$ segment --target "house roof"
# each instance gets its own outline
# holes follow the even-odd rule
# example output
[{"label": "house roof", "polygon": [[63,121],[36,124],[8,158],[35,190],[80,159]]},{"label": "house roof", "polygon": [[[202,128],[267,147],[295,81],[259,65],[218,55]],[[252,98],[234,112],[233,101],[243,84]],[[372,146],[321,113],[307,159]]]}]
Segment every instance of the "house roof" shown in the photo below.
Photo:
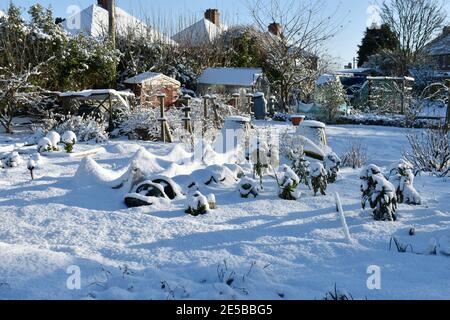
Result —
[{"label": "house roof", "polygon": [[204,18],[183,30],[174,35],[172,39],[177,42],[182,43],[199,44],[211,42],[229,28],[222,24],[218,26],[213,23],[209,20]]},{"label": "house roof", "polygon": [[198,80],[198,84],[221,85],[240,86],[245,87],[249,87],[255,84],[259,76],[263,74],[262,68],[207,68],[202,74]]},{"label": "house roof", "polygon": [[163,78],[166,81],[168,81],[176,85],[182,86],[180,85],[182,84],[178,81],[161,73],[148,72],[144,72],[135,76],[124,81],[124,83],[129,84],[140,84],[154,80],[159,78]]},{"label": "house roof", "polygon": [[450,54],[450,31],[447,27],[441,35],[428,44],[425,50],[427,51],[429,55],[433,56],[440,55],[446,55]]},{"label": "house roof", "polygon": [[[100,37],[106,35],[108,31],[109,20],[108,11],[101,7],[94,4],[73,15],[63,22],[64,29],[73,34],[77,34],[81,33],[95,37]],[[152,41],[162,41],[171,44],[175,44],[170,38],[150,27],[135,17],[118,7],[116,8],[117,31],[122,34],[136,31],[142,35],[149,36]]]}]

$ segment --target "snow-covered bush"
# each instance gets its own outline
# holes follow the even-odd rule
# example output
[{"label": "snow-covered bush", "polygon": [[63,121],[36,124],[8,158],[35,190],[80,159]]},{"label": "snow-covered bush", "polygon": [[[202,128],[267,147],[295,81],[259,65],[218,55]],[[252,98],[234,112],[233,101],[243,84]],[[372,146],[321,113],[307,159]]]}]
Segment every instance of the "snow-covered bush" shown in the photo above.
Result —
[{"label": "snow-covered bush", "polygon": [[429,129],[425,132],[411,134],[407,135],[408,141],[410,146],[410,150],[405,152],[403,157],[413,165],[415,170],[418,171],[429,172],[439,176],[446,177],[450,172],[450,132],[444,127],[434,129]]},{"label": "snow-covered bush", "polygon": [[45,138],[40,139],[37,146],[37,151],[40,153],[46,152],[50,152],[53,151],[53,146],[51,141],[47,137],[43,137]]},{"label": "snow-covered bush", "polygon": [[283,122],[287,122],[289,121],[291,116],[287,113],[284,113],[276,112],[272,119],[274,121]]},{"label": "snow-covered bush", "polygon": [[51,146],[53,151],[58,151],[58,144],[60,143],[61,139],[61,138],[60,134],[54,131],[49,131],[51,132],[47,133],[46,138],[51,142]]},{"label": "snow-covered bush", "polygon": [[201,192],[197,191],[188,199],[187,204],[187,208],[185,211],[185,213],[195,216],[207,214],[210,209],[207,197],[204,196]]},{"label": "snow-covered bush", "polygon": [[250,155],[250,160],[253,165],[253,174],[255,178],[258,177],[260,182],[261,189],[263,189],[263,177],[266,173],[269,167],[270,163],[270,156],[271,152],[269,147],[267,143],[258,137],[255,140],[251,141],[250,150],[249,149]]},{"label": "snow-covered bush", "polygon": [[287,147],[286,157],[291,163],[292,170],[296,173],[299,178],[301,183],[305,184],[307,187],[311,188],[310,175],[310,162],[305,159],[305,154],[302,146],[296,146],[291,148]]},{"label": "snow-covered bush", "polygon": [[341,157],[342,162],[342,166],[346,167],[350,167],[354,169],[360,168],[366,164],[368,158],[366,149],[360,141],[354,141],[349,143],[348,147],[344,154]]},{"label": "snow-covered bush", "polygon": [[11,152],[4,158],[3,163],[3,167],[10,168],[14,168],[19,166],[22,162],[22,160],[18,152]]},{"label": "snow-covered bush", "polygon": [[342,84],[339,80],[334,80],[326,83],[318,87],[316,95],[316,99],[317,103],[321,105],[325,108],[327,115],[327,120],[332,123],[336,118],[339,112],[339,108],[346,103],[346,98],[347,94]]},{"label": "snow-covered bush", "polygon": [[61,139],[62,142],[65,146],[65,151],[68,153],[72,153],[73,151],[73,146],[77,143],[77,139],[76,134],[72,131],[66,131],[63,135]]},{"label": "snow-covered bush", "polygon": [[239,192],[242,198],[247,198],[251,195],[255,198],[258,196],[259,192],[259,188],[258,183],[256,180],[248,178],[249,177],[245,177],[240,181],[239,186]]},{"label": "snow-covered bush", "polygon": [[157,141],[160,137],[160,123],[158,120],[159,116],[157,113],[156,109],[145,107],[139,107],[129,110],[125,110],[121,115],[117,125],[119,134],[123,135],[127,135],[132,138],[135,138],[150,141]]},{"label": "snow-covered bush", "polygon": [[327,177],[328,183],[335,183],[337,179],[339,170],[340,170],[341,160],[334,152],[330,152],[332,153],[327,154],[324,161],[324,166],[327,172]]},{"label": "snow-covered bush", "polygon": [[363,169],[360,175],[361,182],[362,202],[362,208],[365,209],[367,202],[373,210],[374,219],[377,221],[395,221],[396,217],[395,213],[397,206],[396,188],[382,175],[380,168],[374,165],[370,165]]},{"label": "snow-covered bush", "polygon": [[101,143],[108,140],[108,134],[106,131],[105,125],[99,120],[91,116],[78,116],[70,115],[65,117],[61,123],[54,128],[54,132],[55,131],[61,134],[65,132],[70,131],[74,132],[76,136],[80,142],[88,142],[93,141],[97,143]]},{"label": "snow-covered bush", "polygon": [[292,169],[287,166],[283,166],[281,169],[282,173],[282,178],[277,178],[278,182],[279,190],[279,197],[285,200],[296,200],[300,198],[300,192],[296,190],[300,182],[300,178],[297,175]]},{"label": "snow-covered bush", "polygon": [[421,205],[421,198],[419,194],[413,186],[414,182],[413,165],[405,160],[401,160],[400,162],[392,167],[389,173],[389,181],[395,186],[396,190],[397,199],[398,203],[403,203],[411,205]]},{"label": "snow-covered bush", "polygon": [[39,127],[37,127],[33,129],[33,134],[27,138],[26,143],[26,145],[37,145],[42,138],[46,136],[44,129]]},{"label": "snow-covered bush", "polygon": [[311,163],[310,168],[311,182],[314,193],[314,195],[317,195],[319,191],[322,195],[326,195],[326,190],[328,186],[328,176],[327,172],[322,163],[318,162],[315,162]]}]

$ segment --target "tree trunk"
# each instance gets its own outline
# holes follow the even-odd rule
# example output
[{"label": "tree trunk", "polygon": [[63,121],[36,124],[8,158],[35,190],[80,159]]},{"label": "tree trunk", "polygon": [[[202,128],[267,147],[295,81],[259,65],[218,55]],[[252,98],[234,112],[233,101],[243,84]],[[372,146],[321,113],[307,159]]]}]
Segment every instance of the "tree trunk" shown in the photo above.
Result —
[{"label": "tree trunk", "polygon": [[116,1],[114,0],[109,0],[108,3],[109,24],[109,38],[111,42],[113,47],[116,48]]}]

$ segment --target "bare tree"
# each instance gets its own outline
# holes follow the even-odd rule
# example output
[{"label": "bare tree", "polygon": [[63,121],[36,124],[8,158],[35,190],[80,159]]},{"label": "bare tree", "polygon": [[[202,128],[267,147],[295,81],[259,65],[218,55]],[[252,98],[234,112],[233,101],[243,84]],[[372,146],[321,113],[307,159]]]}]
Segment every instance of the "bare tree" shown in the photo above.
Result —
[{"label": "bare tree", "polygon": [[384,52],[394,61],[398,68],[397,75],[407,75],[409,67],[419,64],[425,57],[424,50],[426,46],[441,29],[446,21],[447,15],[443,1],[439,0],[392,0],[383,2],[381,10],[381,17],[383,22],[387,24],[399,40],[399,48]]},{"label": "bare tree", "polygon": [[304,83],[315,81],[318,75],[318,57],[321,45],[335,35],[342,27],[342,20],[337,19],[339,7],[330,15],[323,15],[323,8],[327,5],[325,1],[290,0],[286,1],[278,0],[248,0],[248,5],[257,27],[266,33],[270,24],[273,32],[267,32],[262,43],[268,52],[267,63],[273,74],[275,88],[281,100],[282,107],[287,111],[293,89],[300,89]]}]

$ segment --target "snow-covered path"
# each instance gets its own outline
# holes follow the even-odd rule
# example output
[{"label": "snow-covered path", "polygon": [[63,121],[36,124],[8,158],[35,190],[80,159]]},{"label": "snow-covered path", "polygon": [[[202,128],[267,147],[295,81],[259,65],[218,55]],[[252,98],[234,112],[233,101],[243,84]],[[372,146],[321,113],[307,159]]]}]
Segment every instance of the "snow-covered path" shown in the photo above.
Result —
[{"label": "snow-covered path", "polygon": [[[241,199],[235,187],[205,187],[206,192],[215,192],[219,208],[206,216],[192,217],[184,213],[184,200],[177,200],[167,207],[127,209],[123,203],[123,192],[100,185],[83,185],[73,179],[81,159],[49,158],[36,173],[38,178],[31,183],[25,166],[0,171],[0,299],[84,299],[89,298],[112,299],[320,299],[336,285],[357,299],[450,299],[450,257],[443,255],[428,255],[428,247],[433,238],[443,245],[450,239],[450,181],[428,177],[418,177],[415,185],[425,200],[425,204],[417,207],[400,206],[398,222],[374,222],[368,212],[360,210],[359,170],[342,169],[340,181],[330,187],[326,197],[315,197],[304,188],[302,198],[296,202],[283,201],[276,196],[276,185],[270,178],[266,179],[264,192],[256,199]],[[327,128],[331,147],[340,155],[350,138],[358,138],[368,147],[370,161],[380,166],[386,166],[400,159],[402,151],[406,146],[405,129],[357,126],[341,126]],[[141,145],[156,155],[166,155],[169,147],[158,144],[115,141],[104,146],[107,151],[94,156],[95,160],[105,168],[115,169],[124,168]],[[341,196],[351,235],[355,241],[350,244],[345,238],[332,196],[336,190]],[[368,277],[367,268],[373,265],[381,267],[381,290],[368,290],[366,283]],[[79,266],[81,273],[81,290],[69,290],[66,285],[68,266]],[[400,253],[395,249],[388,251],[391,235],[404,244],[410,244],[414,252]],[[416,236],[409,236],[410,228],[415,228]],[[1,142],[0,138],[0,148],[9,144]]]}]

